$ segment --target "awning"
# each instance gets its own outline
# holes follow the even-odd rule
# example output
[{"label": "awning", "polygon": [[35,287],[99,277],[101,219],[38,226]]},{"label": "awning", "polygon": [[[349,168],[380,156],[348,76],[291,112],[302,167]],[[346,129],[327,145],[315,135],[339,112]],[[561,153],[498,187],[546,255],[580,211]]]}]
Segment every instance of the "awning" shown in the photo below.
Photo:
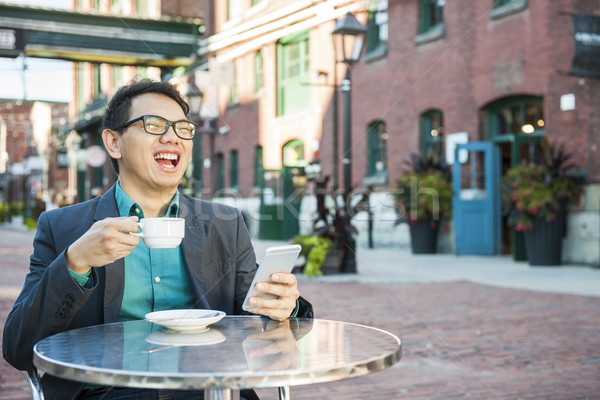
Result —
[{"label": "awning", "polygon": [[0,3],[0,57],[14,57],[23,52],[24,56],[104,63],[166,67],[184,66],[189,65],[195,60],[199,31],[203,21],[196,19],[188,19],[169,17],[162,17],[158,19],[124,17],[91,12],[71,11]]}]

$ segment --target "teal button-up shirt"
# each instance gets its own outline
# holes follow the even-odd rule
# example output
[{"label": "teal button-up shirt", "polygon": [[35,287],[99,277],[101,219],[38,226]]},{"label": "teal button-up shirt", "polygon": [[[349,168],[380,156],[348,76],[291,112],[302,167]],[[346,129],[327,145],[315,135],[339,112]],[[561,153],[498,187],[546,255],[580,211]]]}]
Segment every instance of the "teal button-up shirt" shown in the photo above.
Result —
[{"label": "teal button-up shirt", "polygon": [[[118,319],[120,321],[143,319],[148,312],[172,309],[183,309],[192,308],[195,300],[192,288],[185,269],[180,247],[165,249],[149,249],[141,239],[140,242],[129,255],[124,258],[124,294]],[[142,208],[132,200],[122,189],[117,181],[115,196],[120,216],[138,216],[141,220],[144,216]],[[165,217],[177,217],[179,206],[179,195],[177,191],[169,206]],[[91,271],[85,274],[77,274],[69,270],[72,277],[83,287],[88,281]]]},{"label": "teal button-up shirt", "polygon": [[[141,239],[140,242],[124,260],[125,270],[124,294],[119,315],[119,321],[142,319],[148,312],[172,309],[183,309],[192,308],[194,303],[194,295],[185,269],[180,247],[164,249],[149,249]],[[115,196],[120,216],[138,216],[141,220],[145,216],[141,207],[130,199],[117,182]],[[179,206],[179,195],[177,191],[164,217],[177,217]]]}]

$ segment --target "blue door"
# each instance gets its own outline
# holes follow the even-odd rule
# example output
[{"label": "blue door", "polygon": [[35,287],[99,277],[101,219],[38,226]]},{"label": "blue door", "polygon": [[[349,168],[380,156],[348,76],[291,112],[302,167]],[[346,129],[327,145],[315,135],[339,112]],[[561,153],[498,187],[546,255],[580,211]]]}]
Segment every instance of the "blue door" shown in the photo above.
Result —
[{"label": "blue door", "polygon": [[455,160],[453,167],[453,219],[455,235],[455,252],[459,255],[471,254],[476,255],[492,255],[501,252],[500,231],[500,220],[498,184],[499,176],[499,159],[498,150],[492,142],[472,142],[457,145]]}]

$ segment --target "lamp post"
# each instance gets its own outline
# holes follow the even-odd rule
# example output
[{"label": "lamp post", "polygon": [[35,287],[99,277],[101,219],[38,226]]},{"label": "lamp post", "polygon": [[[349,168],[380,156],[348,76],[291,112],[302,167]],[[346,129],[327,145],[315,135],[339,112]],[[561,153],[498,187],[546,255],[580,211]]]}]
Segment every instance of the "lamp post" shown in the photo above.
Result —
[{"label": "lamp post", "polygon": [[344,209],[342,214],[344,257],[342,264],[342,272],[349,273],[356,273],[355,240],[352,236],[350,195],[352,188],[352,164],[351,149],[352,145],[351,134],[351,66],[360,60],[367,30],[365,26],[360,23],[352,13],[348,12],[342,19],[338,20],[332,33],[336,62],[343,62],[346,66],[346,74],[340,87],[344,95],[344,151],[342,161],[344,168]]},{"label": "lamp post", "polygon": [[[191,188],[194,197],[201,197],[202,185],[202,149],[200,135],[196,135],[195,141],[192,154],[192,183]],[[200,121],[200,113],[202,106],[203,93],[196,87],[195,82],[190,81],[188,85],[188,90],[186,94],[186,98],[189,105],[192,122],[199,123]]]}]

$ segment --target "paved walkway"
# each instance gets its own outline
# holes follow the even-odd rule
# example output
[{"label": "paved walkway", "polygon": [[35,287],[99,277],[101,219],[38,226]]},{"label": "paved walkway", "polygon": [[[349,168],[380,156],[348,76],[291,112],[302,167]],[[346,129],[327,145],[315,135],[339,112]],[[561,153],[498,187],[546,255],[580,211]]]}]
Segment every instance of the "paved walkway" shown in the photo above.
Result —
[{"label": "paved walkway", "polygon": [[[514,263],[509,257],[458,257],[450,255],[412,256],[408,249],[366,249],[358,248],[358,275],[334,275],[311,279],[299,276],[301,293],[315,306],[316,317],[360,323],[388,330],[403,340],[403,357],[400,363],[388,369],[365,377],[324,384],[295,387],[291,390],[293,400],[401,399],[600,399],[600,269],[581,266],[530,267],[525,263]],[[3,324],[27,272],[33,234],[28,232],[9,231],[0,227],[0,323]],[[0,364],[0,399],[13,400],[30,398],[23,374],[13,369],[2,360]],[[259,260],[266,247],[285,243],[256,241],[255,245]],[[261,389],[259,393],[263,399],[276,399],[275,390]]]},{"label": "paved walkway", "polygon": [[[412,255],[409,248],[386,248],[378,249],[358,248],[356,257],[358,274],[329,275],[310,280],[321,282],[350,282],[380,284],[413,283],[448,282],[465,280],[472,282],[508,288],[516,288],[547,292],[573,294],[600,297],[600,268],[580,265],[566,265],[558,267],[530,267],[527,262],[514,262],[510,256],[458,256],[450,254],[420,255]],[[259,263],[265,249],[270,246],[285,245],[287,242],[267,241],[255,241],[255,250]]]}]

